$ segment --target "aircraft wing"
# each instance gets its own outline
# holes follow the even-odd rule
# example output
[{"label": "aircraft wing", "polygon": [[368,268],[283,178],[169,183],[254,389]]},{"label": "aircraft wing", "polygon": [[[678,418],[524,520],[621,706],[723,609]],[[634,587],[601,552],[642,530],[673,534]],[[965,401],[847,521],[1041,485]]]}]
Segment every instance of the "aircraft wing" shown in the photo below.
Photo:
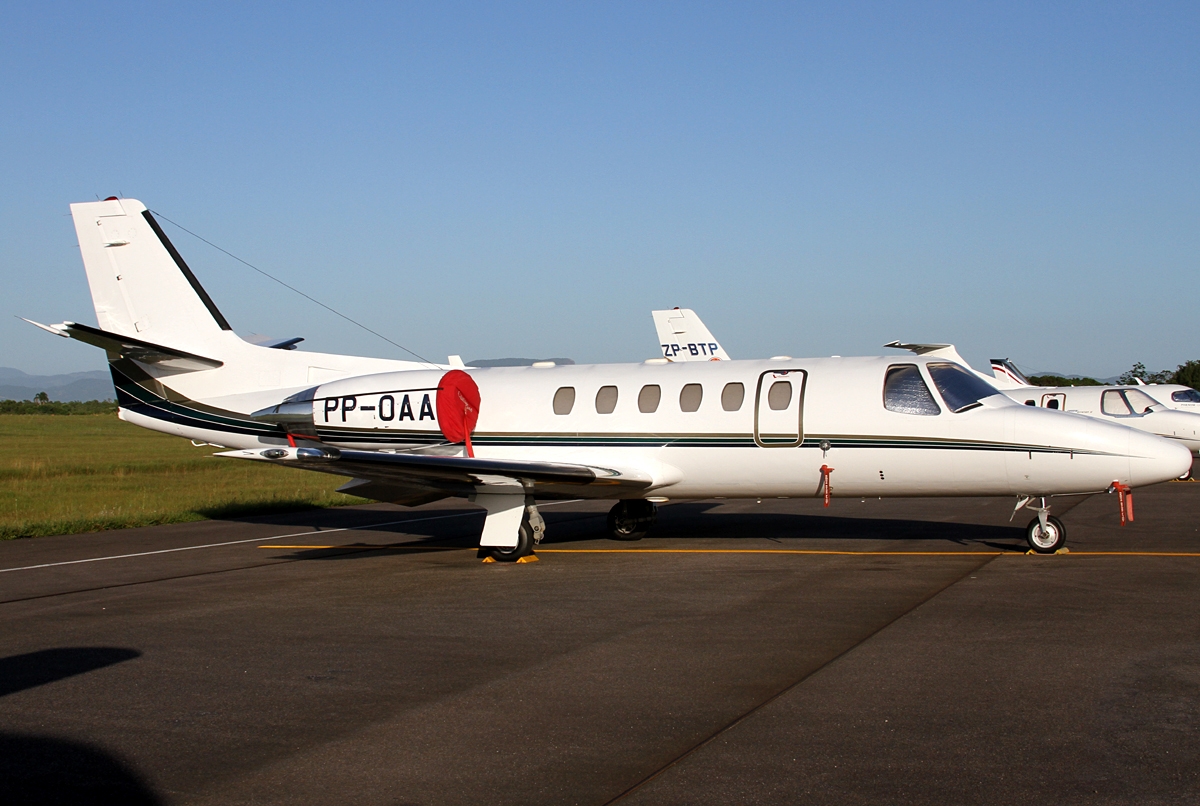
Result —
[{"label": "aircraft wing", "polygon": [[476,458],[327,448],[280,448],[225,451],[216,456],[253,460],[352,477],[354,481],[342,487],[342,491],[376,500],[415,505],[447,497],[477,494],[529,494],[544,498],[618,498],[627,493],[631,497],[655,485],[655,477],[643,471],[586,465],[522,460]]}]

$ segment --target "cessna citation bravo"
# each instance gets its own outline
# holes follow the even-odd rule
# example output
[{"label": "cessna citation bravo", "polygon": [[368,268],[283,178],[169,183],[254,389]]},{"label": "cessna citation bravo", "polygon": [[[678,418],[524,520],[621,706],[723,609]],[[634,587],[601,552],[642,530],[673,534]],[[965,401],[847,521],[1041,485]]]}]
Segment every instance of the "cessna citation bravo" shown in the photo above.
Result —
[{"label": "cessna citation bravo", "polygon": [[343,490],[377,500],[413,506],[449,497],[466,497],[486,510],[480,550],[501,561],[530,555],[545,529],[536,505],[548,499],[615,499],[608,523],[613,538],[639,538],[654,521],[656,502],[686,498],[886,496],[1013,496],[1037,514],[1026,531],[1032,549],[1049,553],[1063,545],[1065,527],[1050,511],[1053,496],[1129,489],[1178,477],[1192,460],[1183,446],[1116,424],[1020,405],[955,362],[919,356],[672,362],[660,357],[638,364],[465,368],[301,352],[291,338],[267,347],[239,339],[143,203],[114,198],[71,207],[99,327],[66,322],[41,328],[106,349],[122,420],[229,449],[219,455],[347,476]]}]

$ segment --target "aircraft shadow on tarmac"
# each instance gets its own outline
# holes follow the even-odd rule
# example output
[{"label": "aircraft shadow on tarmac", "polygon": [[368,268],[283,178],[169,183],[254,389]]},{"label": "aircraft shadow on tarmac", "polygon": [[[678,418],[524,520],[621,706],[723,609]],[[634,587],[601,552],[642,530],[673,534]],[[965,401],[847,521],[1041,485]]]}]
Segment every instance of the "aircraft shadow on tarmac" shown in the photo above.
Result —
[{"label": "aircraft shadow on tarmac", "polygon": [[164,803],[135,770],[102,749],[79,742],[35,735],[0,732],[0,788],[3,802],[14,804],[71,804],[75,806],[89,806],[93,804],[125,804],[129,806],[151,806]]},{"label": "aircraft shadow on tarmac", "polygon": [[[163,802],[134,770],[102,749],[78,742],[57,738],[0,731],[0,801],[15,804],[128,804],[132,806],[149,806]],[[0,658],[0,697],[79,675],[139,657],[143,654],[135,649],[116,647],[60,647]]]},{"label": "aircraft shadow on tarmac", "polygon": [[115,647],[64,647],[41,650],[0,659],[0,697],[102,668],[139,657],[143,654],[135,649]]},{"label": "aircraft shadow on tarmac", "polygon": [[[652,546],[657,540],[677,538],[695,541],[722,539],[788,544],[791,548],[828,548],[816,541],[889,542],[920,541],[967,546],[980,546],[999,551],[1025,552],[1024,528],[971,523],[771,513],[732,513],[708,512],[721,505],[707,502],[673,504],[660,510],[660,520],[645,540],[633,543],[612,542],[612,546]],[[330,540],[332,548],[299,550],[285,557],[289,559],[353,559],[357,557],[377,557],[381,554],[414,554],[475,548],[478,538],[478,524],[466,517],[454,521],[434,520],[383,527],[377,531],[397,533],[397,543]],[[605,539],[605,512],[546,512],[547,536],[542,545],[565,545]],[[462,510],[429,512],[429,516],[461,514]],[[310,537],[319,541],[319,531]],[[426,539],[410,541],[413,536]]]},{"label": "aircraft shadow on tarmac", "polygon": [[[317,537],[326,529],[338,529],[343,535],[346,527],[364,531],[372,531],[371,523],[392,524],[380,527],[378,531],[387,532],[403,531],[404,534],[432,536],[446,531],[444,523],[447,517],[470,524],[472,529],[478,528],[470,516],[477,515],[481,522],[485,513],[484,509],[423,509],[393,508],[363,511],[345,507],[327,508],[231,517],[215,518],[225,522],[303,528],[309,527],[317,529],[310,536]],[[399,520],[411,520],[413,525],[406,527],[403,523],[393,524]],[[361,516],[350,523],[347,519],[347,514]]]},{"label": "aircraft shadow on tarmac", "polygon": [[[1025,551],[1024,529],[1020,526],[935,521],[773,513],[707,513],[708,504],[679,504],[670,508],[668,517],[661,517],[649,536],[654,538],[763,539],[770,541],[786,540],[793,545],[800,541],[832,540],[861,542],[870,541],[934,541],[961,545],[982,545],[1000,551]],[[589,539],[582,536],[573,539]]]}]

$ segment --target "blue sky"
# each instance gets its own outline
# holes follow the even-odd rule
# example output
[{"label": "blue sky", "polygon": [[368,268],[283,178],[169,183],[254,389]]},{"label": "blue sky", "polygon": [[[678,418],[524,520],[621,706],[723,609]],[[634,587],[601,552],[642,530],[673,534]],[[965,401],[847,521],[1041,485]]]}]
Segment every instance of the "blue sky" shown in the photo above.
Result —
[{"label": "blue sky", "polygon": [[[95,321],[66,206],[105,195],[129,195],[426,357],[570,356],[581,362],[639,360],[657,353],[650,309],[693,306],[735,357],[877,354],[889,339],[954,342],[979,369],[993,356],[1009,356],[1027,369],[1113,375],[1139,360],[1157,369],[1200,357],[1195,325],[1200,256],[1200,6],[1193,4],[520,4],[15,4],[0,28],[0,279],[4,311],[44,321]],[[166,224],[167,231],[238,332],[305,337],[308,349],[399,357],[404,355]],[[38,373],[103,368],[101,353],[0,316],[0,364]]]}]

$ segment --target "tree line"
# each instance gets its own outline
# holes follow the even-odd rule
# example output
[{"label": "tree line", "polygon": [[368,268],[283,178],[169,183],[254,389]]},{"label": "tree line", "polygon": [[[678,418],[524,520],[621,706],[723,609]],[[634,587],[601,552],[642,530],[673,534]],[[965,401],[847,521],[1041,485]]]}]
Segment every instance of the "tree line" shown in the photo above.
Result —
[{"label": "tree line", "polygon": [[69,415],[109,414],[117,412],[117,404],[113,401],[82,401],[58,402],[42,399],[31,401],[0,400],[0,414],[36,414]]},{"label": "tree line", "polygon": [[[1117,383],[1124,385],[1136,385],[1139,379],[1146,384],[1178,384],[1200,390],[1200,360],[1191,360],[1180,365],[1174,370],[1165,369],[1154,372],[1148,371],[1142,362],[1136,362],[1131,368],[1119,377]],[[1088,377],[1070,378],[1054,375],[1029,376],[1030,382],[1038,386],[1097,386],[1105,384],[1098,380]]]}]

